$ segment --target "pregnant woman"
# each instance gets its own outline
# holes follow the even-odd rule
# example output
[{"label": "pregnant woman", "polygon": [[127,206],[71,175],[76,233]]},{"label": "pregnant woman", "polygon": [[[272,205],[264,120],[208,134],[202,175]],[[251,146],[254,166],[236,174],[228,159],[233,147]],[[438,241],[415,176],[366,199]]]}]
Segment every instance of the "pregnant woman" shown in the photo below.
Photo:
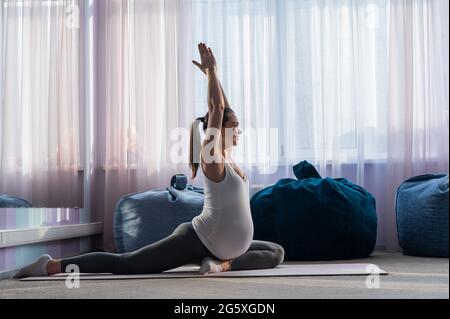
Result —
[{"label": "pregnant woman", "polygon": [[[13,277],[18,278],[30,276],[45,276],[65,272],[68,266],[76,265],[81,273],[145,274],[161,272],[188,264],[200,264],[200,274],[206,274],[215,272],[271,268],[278,266],[284,260],[284,250],[280,245],[269,242],[253,240],[253,228],[249,200],[249,182],[247,176],[239,169],[230,156],[232,147],[237,145],[240,132],[238,118],[230,107],[218,78],[216,61],[211,49],[201,42],[199,48],[201,63],[192,61],[208,78],[208,114],[196,120],[191,128],[190,163],[194,179],[200,166],[204,176],[204,206],[201,214],[195,217],[192,222],[182,223],[167,237],[133,252],[121,254],[94,252],[57,260],[48,255],[43,255],[29,265],[19,270]],[[206,136],[202,144],[196,148],[194,134],[199,122]],[[200,157],[200,162],[193,159],[197,153]]]}]

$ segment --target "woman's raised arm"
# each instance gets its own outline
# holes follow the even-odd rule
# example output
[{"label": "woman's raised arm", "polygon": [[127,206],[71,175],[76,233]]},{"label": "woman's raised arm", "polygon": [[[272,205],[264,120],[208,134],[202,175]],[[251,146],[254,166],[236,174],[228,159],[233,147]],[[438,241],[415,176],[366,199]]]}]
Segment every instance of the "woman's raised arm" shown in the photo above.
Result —
[{"label": "woman's raised arm", "polygon": [[[196,61],[191,61],[206,75],[208,75],[208,71],[207,62],[209,61],[203,61],[203,58],[202,60],[202,64],[201,64]],[[210,48],[206,48],[206,47],[207,46],[200,42],[199,47],[200,54],[202,57],[202,53],[206,50],[211,53],[211,54],[214,59],[215,70],[217,71],[217,67],[216,64],[215,59]],[[225,108],[229,108],[230,104],[223,89],[220,79],[217,78],[220,86],[220,90],[222,94],[224,101]]]},{"label": "woman's raised arm", "polygon": [[[205,44],[199,43],[199,50],[202,63],[200,63],[193,61],[208,77],[208,108],[209,114],[207,128],[202,148],[202,152],[204,150],[204,146],[208,145],[206,154],[211,156],[207,161],[207,163],[211,163],[215,162],[214,166],[220,165],[220,168],[214,167],[213,170],[223,172],[222,155],[220,151],[221,133],[222,123],[224,114],[225,104],[221,89],[221,86],[218,78],[216,61],[211,49],[207,48]],[[213,149],[213,155],[209,151]]]}]

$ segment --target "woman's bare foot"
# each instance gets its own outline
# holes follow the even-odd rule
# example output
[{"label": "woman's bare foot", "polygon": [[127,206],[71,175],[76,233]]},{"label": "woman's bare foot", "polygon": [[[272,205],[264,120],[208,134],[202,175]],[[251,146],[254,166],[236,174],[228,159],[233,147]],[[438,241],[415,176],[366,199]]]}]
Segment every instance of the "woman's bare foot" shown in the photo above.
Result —
[{"label": "woman's bare foot", "polygon": [[50,276],[52,275],[61,273],[61,261],[52,259],[47,263],[46,270],[48,275]]},{"label": "woman's bare foot", "polygon": [[199,271],[199,273],[204,275],[205,274],[221,272],[229,271],[231,268],[231,260],[225,261],[223,261],[215,260],[209,257],[205,257],[202,262]]},{"label": "woman's bare foot", "polygon": [[227,271],[231,270],[231,260],[227,260],[229,261],[223,261],[222,264],[222,268],[223,270],[221,271]]}]

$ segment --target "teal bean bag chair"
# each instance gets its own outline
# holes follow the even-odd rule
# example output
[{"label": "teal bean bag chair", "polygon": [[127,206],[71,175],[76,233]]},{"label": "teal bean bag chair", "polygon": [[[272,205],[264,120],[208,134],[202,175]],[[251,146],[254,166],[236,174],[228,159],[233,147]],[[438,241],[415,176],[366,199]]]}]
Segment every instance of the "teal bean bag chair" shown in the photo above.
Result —
[{"label": "teal bean bag chair", "polygon": [[281,179],[275,184],[259,191],[252,196],[250,200],[252,216],[254,223],[254,239],[270,241],[280,244],[285,250],[285,259],[310,261],[351,259],[368,257],[373,251],[375,247],[377,232],[377,219],[375,198],[363,188],[350,182],[344,178],[333,179],[329,178],[322,178],[315,168],[305,160],[292,167],[297,179],[287,178]]},{"label": "teal bean bag chair", "polygon": [[449,257],[449,175],[443,174],[428,174],[413,177],[402,183],[398,188],[396,195],[396,214],[399,243],[402,248],[405,255],[437,257]]}]

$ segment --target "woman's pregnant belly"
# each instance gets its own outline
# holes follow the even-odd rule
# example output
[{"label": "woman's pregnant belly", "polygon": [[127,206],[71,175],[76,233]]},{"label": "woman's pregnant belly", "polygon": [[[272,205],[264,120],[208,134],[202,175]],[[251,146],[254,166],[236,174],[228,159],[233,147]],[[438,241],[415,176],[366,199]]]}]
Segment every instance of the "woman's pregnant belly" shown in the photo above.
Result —
[{"label": "woman's pregnant belly", "polygon": [[203,213],[193,219],[193,225],[200,239],[213,254],[222,260],[233,259],[245,253],[248,249],[252,241],[254,232],[252,219],[250,211],[235,211],[231,212],[227,210],[204,208]]}]

